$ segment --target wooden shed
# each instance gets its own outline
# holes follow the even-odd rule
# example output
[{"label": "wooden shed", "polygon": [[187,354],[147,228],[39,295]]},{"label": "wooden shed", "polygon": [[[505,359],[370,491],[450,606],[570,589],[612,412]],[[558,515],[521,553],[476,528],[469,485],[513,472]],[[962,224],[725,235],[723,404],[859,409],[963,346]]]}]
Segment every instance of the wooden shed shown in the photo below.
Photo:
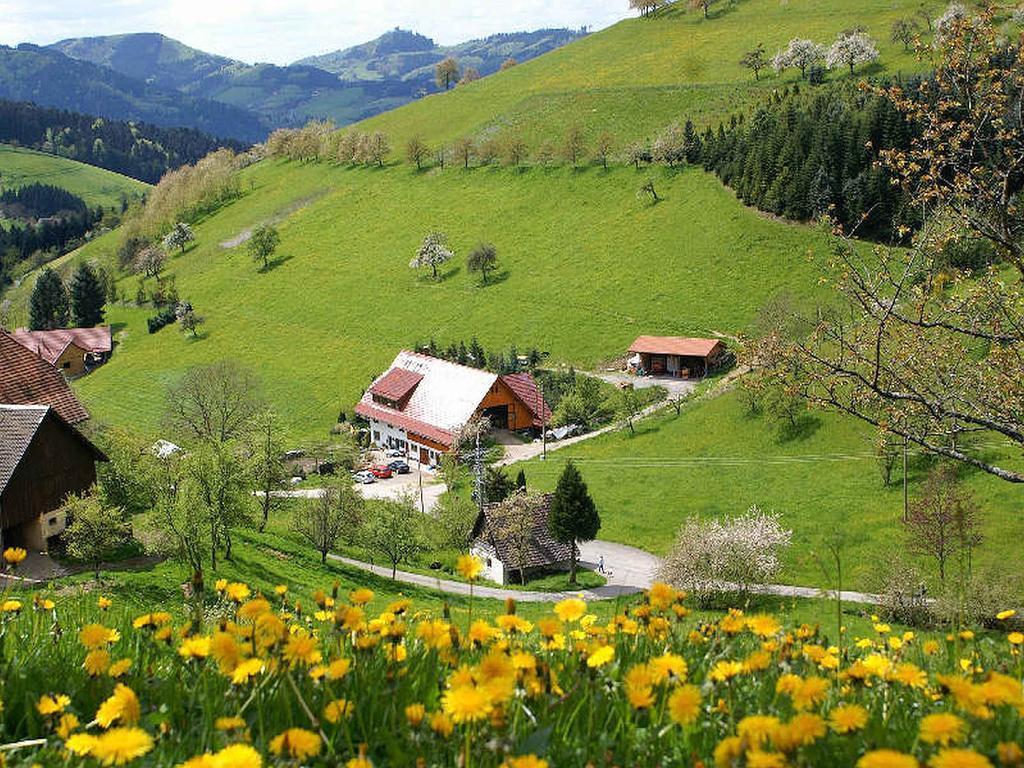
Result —
[{"label": "wooden shed", "polygon": [[630,366],[638,375],[671,376],[683,378],[700,378],[715,370],[721,362],[725,352],[725,345],[718,339],[659,336],[639,336],[628,349],[631,354]]},{"label": "wooden shed", "polygon": [[39,551],[47,549],[48,540],[64,530],[66,521],[58,511],[68,495],[87,491],[96,481],[95,461],[107,461],[104,454],[49,406],[0,405],[0,531],[4,546],[16,545]]}]

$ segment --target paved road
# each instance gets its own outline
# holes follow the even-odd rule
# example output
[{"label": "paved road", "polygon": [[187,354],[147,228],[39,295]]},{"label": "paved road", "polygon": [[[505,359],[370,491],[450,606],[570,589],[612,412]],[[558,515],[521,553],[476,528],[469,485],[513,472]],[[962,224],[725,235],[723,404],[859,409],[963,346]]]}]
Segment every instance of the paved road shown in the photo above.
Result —
[{"label": "paved road", "polygon": [[[407,494],[412,496],[418,505],[420,501],[420,471],[414,463],[412,471],[409,475],[398,475],[369,484],[355,484],[355,489],[366,499],[396,498]],[[445,489],[445,485],[436,474],[422,470],[422,498],[424,511],[430,512]],[[272,496],[280,498],[318,498],[323,492],[323,488],[301,488],[292,490],[273,491]],[[254,494],[259,496],[261,491]]]},{"label": "paved road", "polygon": [[[473,592],[474,596],[502,600],[510,597],[522,602],[552,602],[571,597],[580,597],[589,601],[607,600],[638,593],[650,587],[654,583],[661,559],[643,550],[621,544],[595,540],[581,545],[581,567],[596,570],[599,559],[603,554],[607,578],[606,585],[596,588],[555,592],[534,592],[475,585]],[[439,591],[447,594],[468,595],[470,591],[467,583],[398,570],[395,577],[397,581]],[[750,590],[755,593],[786,597],[815,598],[821,597],[832,598],[834,593],[807,587],[783,585],[767,585]],[[391,579],[391,568],[331,554],[330,559]],[[860,592],[842,591],[843,602],[863,604],[878,604],[878,596]],[[735,585],[724,584],[722,588],[735,589]]]}]

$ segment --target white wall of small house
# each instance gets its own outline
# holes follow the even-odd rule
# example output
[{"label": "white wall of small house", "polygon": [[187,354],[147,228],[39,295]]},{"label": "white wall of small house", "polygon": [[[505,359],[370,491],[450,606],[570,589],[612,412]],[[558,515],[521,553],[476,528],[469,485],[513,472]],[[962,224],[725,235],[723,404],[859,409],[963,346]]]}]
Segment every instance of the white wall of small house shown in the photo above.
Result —
[{"label": "white wall of small house", "polygon": [[371,440],[372,444],[376,447],[384,449],[394,447],[401,447],[403,443],[407,446],[409,439],[405,430],[399,427],[377,420],[370,420]]},{"label": "white wall of small house", "polygon": [[504,564],[495,556],[493,551],[489,546],[485,546],[475,542],[471,547],[470,553],[479,559],[483,565],[481,576],[485,579],[502,585],[506,584],[506,577]]}]

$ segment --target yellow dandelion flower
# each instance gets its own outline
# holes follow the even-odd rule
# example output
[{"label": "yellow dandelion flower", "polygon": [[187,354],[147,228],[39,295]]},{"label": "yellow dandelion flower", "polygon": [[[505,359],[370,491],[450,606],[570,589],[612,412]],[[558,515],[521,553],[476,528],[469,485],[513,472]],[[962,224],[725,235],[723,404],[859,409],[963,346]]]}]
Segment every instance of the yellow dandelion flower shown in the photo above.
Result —
[{"label": "yellow dandelion flower", "polygon": [[737,724],[737,734],[750,745],[759,746],[767,742],[779,726],[779,719],[773,716],[763,715],[752,715],[744,718]]},{"label": "yellow dandelion flower", "polygon": [[652,585],[647,594],[648,601],[652,607],[662,610],[667,610],[675,600],[677,595],[676,590],[668,584],[659,582]]},{"label": "yellow dandelion flower", "polygon": [[27,552],[24,548],[18,547],[9,547],[3,551],[3,558],[6,563],[12,567],[16,567],[25,560],[27,556]]},{"label": "yellow dandelion flower", "polygon": [[710,676],[711,680],[717,682],[724,682],[742,673],[744,669],[743,663],[738,661],[721,660],[715,664],[711,671]]},{"label": "yellow dandelion flower", "polygon": [[145,731],[138,728],[117,727],[110,730],[97,737],[89,754],[104,766],[123,765],[146,755],[153,748],[153,738]]},{"label": "yellow dandelion flower", "polygon": [[5,613],[19,613],[22,609],[23,605],[21,601],[14,599],[5,599],[0,605],[0,612]]},{"label": "yellow dandelion flower", "polygon": [[921,689],[927,685],[928,678],[926,673],[914,664],[910,662],[904,662],[897,665],[890,678],[908,687]]},{"label": "yellow dandelion flower", "polygon": [[442,705],[444,712],[450,716],[454,722],[458,724],[477,721],[486,719],[491,712],[493,707],[489,697],[483,688],[472,685],[461,685],[448,689],[442,699]]},{"label": "yellow dandelion flower", "polygon": [[100,610],[107,610],[112,606],[112,601],[108,598],[104,596],[100,596],[97,600],[97,605]]},{"label": "yellow dandelion flower", "polygon": [[265,663],[262,659],[256,658],[252,658],[240,662],[231,673],[231,680],[233,685],[242,685],[246,684],[254,677],[260,674],[265,668]]},{"label": "yellow dandelion flower", "polygon": [[238,582],[234,582],[227,584],[223,593],[231,600],[237,603],[241,603],[248,599],[251,594],[251,590],[246,584]]},{"label": "yellow dandelion flower", "polygon": [[272,753],[279,756],[287,756],[301,761],[316,756],[321,750],[321,740],[317,734],[302,728],[289,728],[271,740],[269,748]]},{"label": "yellow dandelion flower", "polygon": [[1019,645],[1024,644],[1024,633],[1016,631],[1008,634],[1007,637],[1008,642],[1013,645]]},{"label": "yellow dandelion flower", "polygon": [[1018,743],[1014,742],[1002,742],[997,745],[996,751],[998,759],[1001,764],[1005,766],[1019,766],[1024,764],[1024,751]]},{"label": "yellow dandelion flower", "polygon": [[864,728],[868,721],[868,711],[863,707],[856,704],[843,704],[834,708],[829,715],[829,722],[833,731],[840,734],[845,734]]},{"label": "yellow dandelion flower", "polygon": [[213,768],[261,768],[263,764],[262,756],[252,747],[246,744],[233,744],[223,748],[213,756]]},{"label": "yellow dandelion flower", "polygon": [[540,758],[532,754],[525,755],[507,758],[502,764],[501,768],[548,768],[549,764],[546,760]]},{"label": "yellow dandelion flower", "polygon": [[292,666],[304,665],[311,666],[319,663],[322,657],[317,639],[303,630],[290,636],[287,641],[282,656]]},{"label": "yellow dandelion flower", "polygon": [[352,665],[351,660],[344,658],[338,658],[330,663],[327,668],[326,674],[329,680],[339,680],[346,676],[350,670]]},{"label": "yellow dandelion flower", "polygon": [[247,726],[246,720],[238,716],[224,716],[216,719],[214,724],[215,729],[226,732],[244,730]]},{"label": "yellow dandelion flower", "polygon": [[928,656],[932,656],[937,654],[939,650],[939,643],[934,640],[926,640],[921,647],[924,654]]},{"label": "yellow dandelion flower", "polygon": [[424,705],[420,703],[413,703],[405,707],[405,714],[407,721],[412,728],[417,728],[426,716],[426,709]]},{"label": "yellow dandelion flower", "polygon": [[569,598],[555,603],[553,610],[554,612],[561,621],[570,623],[575,622],[582,618],[586,611],[586,603],[582,599],[574,598]]},{"label": "yellow dandelion flower", "polygon": [[40,715],[45,716],[43,717],[62,713],[71,702],[70,696],[62,694],[58,694],[53,696],[45,695],[41,696],[36,706]]},{"label": "yellow dandelion flower", "polygon": [[80,630],[78,638],[80,643],[87,649],[91,650],[103,647],[113,643],[120,639],[120,635],[117,630],[111,629],[99,624],[92,623],[86,625]]},{"label": "yellow dandelion flower", "polygon": [[222,578],[215,581],[215,589],[217,593],[222,593],[227,589],[228,583],[227,579]]},{"label": "yellow dandelion flower", "polygon": [[762,638],[767,638],[772,637],[779,633],[782,628],[780,622],[773,616],[765,614],[759,614],[747,618],[745,623],[748,630]]},{"label": "yellow dandelion flower", "polygon": [[83,662],[83,667],[90,676],[95,677],[106,673],[110,666],[111,662],[111,658],[108,651],[100,649],[94,649],[87,653]]},{"label": "yellow dandelion flower", "polygon": [[178,655],[185,659],[202,659],[206,658],[210,655],[211,647],[211,638],[203,636],[192,636],[184,639],[178,649]]},{"label": "yellow dandelion flower", "polygon": [[747,768],[783,768],[786,764],[785,755],[775,752],[771,752],[755,749],[746,751],[746,764]]},{"label": "yellow dandelion flower", "polygon": [[465,579],[470,581],[474,581],[479,578],[483,568],[483,564],[481,560],[473,555],[463,554],[458,557],[456,567],[459,574]]},{"label": "yellow dandelion flower", "polygon": [[283,597],[288,593],[289,589],[288,585],[279,584],[275,586],[274,590],[276,595]]},{"label": "yellow dandelion flower", "polygon": [[79,718],[74,713],[64,713],[61,717],[56,728],[56,733],[61,739],[66,741],[76,729],[77,730],[80,724]]},{"label": "yellow dandelion flower", "polygon": [[115,722],[119,722],[124,725],[133,725],[138,722],[140,715],[140,703],[134,691],[118,682],[112,695],[102,703],[97,711],[95,719],[101,727],[108,728]]},{"label": "yellow dandelion flower", "polygon": [[1006,620],[1015,616],[1017,612],[1013,609],[1010,609],[1001,611],[996,614],[996,618],[999,620]]},{"label": "yellow dandelion flower", "polygon": [[701,709],[701,695],[699,690],[696,686],[688,684],[679,687],[670,695],[667,703],[670,716],[675,723],[682,725],[688,725],[692,723],[699,717]]},{"label": "yellow dandelion flower", "polygon": [[929,768],[992,768],[992,764],[986,756],[969,749],[942,749],[928,761]]},{"label": "yellow dandelion flower", "polygon": [[732,736],[724,739],[716,745],[713,756],[716,768],[732,768],[744,753],[743,744],[742,740],[736,736]]},{"label": "yellow dandelion flower", "polygon": [[454,725],[452,719],[443,710],[432,714],[430,722],[430,726],[433,731],[439,735],[445,738],[449,737],[452,733],[454,729]]},{"label": "yellow dandelion flower", "polygon": [[336,724],[343,719],[351,716],[355,709],[355,703],[345,699],[338,699],[328,703],[324,710],[324,718],[332,724]]},{"label": "yellow dandelion flower", "polygon": [[586,663],[589,668],[599,668],[611,662],[615,655],[614,647],[606,645],[598,648],[588,655]]},{"label": "yellow dandelion flower", "polygon": [[79,757],[90,756],[97,741],[97,737],[90,734],[78,733],[71,735],[65,739],[64,747],[67,751]]},{"label": "yellow dandelion flower", "polygon": [[889,749],[880,749],[871,751],[862,756],[856,764],[856,768],[919,768],[919,763],[915,757],[904,753]]},{"label": "yellow dandelion flower", "polygon": [[927,743],[943,746],[958,742],[964,737],[966,730],[966,723],[959,717],[951,713],[935,713],[925,717],[920,721],[919,731],[921,740]]},{"label": "yellow dandelion flower", "polygon": [[346,762],[345,768],[374,768],[371,761],[363,755],[355,757]]},{"label": "yellow dandelion flower", "polygon": [[125,658],[111,664],[107,671],[108,676],[115,679],[123,676],[129,672],[132,666],[133,662],[131,658]]},{"label": "yellow dandelion flower", "polygon": [[361,606],[370,602],[374,597],[374,593],[372,590],[365,588],[360,588],[349,592],[349,599],[354,605]]},{"label": "yellow dandelion flower", "polygon": [[532,631],[533,627],[532,623],[514,614],[504,614],[499,616],[495,619],[495,623],[505,632],[511,634],[517,633],[526,634]]}]

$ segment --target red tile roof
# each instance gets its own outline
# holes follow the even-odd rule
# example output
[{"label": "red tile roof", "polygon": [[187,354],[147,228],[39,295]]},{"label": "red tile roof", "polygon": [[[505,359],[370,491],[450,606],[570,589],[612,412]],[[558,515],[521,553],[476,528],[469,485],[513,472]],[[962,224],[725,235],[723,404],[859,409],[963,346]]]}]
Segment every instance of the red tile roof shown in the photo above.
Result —
[{"label": "red tile roof", "polygon": [[544,399],[536,382],[529,373],[517,373],[515,374],[507,374],[500,377],[513,393],[533,415],[533,426],[540,427],[550,423],[552,414],[550,409]]},{"label": "red tile roof", "polygon": [[112,338],[110,326],[93,328],[77,328],[42,330],[17,329],[12,335],[14,339],[52,364],[56,363],[69,344],[73,344],[85,352],[94,353],[109,353],[112,349]]},{"label": "red tile roof", "polygon": [[439,443],[449,448],[452,446],[454,436],[453,432],[440,428],[391,408],[363,400],[355,406],[355,413],[368,419],[373,419],[384,422],[403,429],[410,434],[421,436]]},{"label": "red tile roof", "polygon": [[88,413],[75,396],[61,373],[50,364],[19,343],[7,332],[0,330],[0,403],[18,405],[49,405],[68,423],[78,423],[89,418]]},{"label": "red tile roof", "polygon": [[422,373],[400,368],[393,368],[371,386],[370,391],[373,394],[395,402],[405,399],[415,388],[424,377]]},{"label": "red tile roof", "polygon": [[721,345],[721,341],[715,339],[657,336],[639,336],[630,347],[629,351],[633,353],[658,354],[665,354],[698,357],[708,357]]}]

